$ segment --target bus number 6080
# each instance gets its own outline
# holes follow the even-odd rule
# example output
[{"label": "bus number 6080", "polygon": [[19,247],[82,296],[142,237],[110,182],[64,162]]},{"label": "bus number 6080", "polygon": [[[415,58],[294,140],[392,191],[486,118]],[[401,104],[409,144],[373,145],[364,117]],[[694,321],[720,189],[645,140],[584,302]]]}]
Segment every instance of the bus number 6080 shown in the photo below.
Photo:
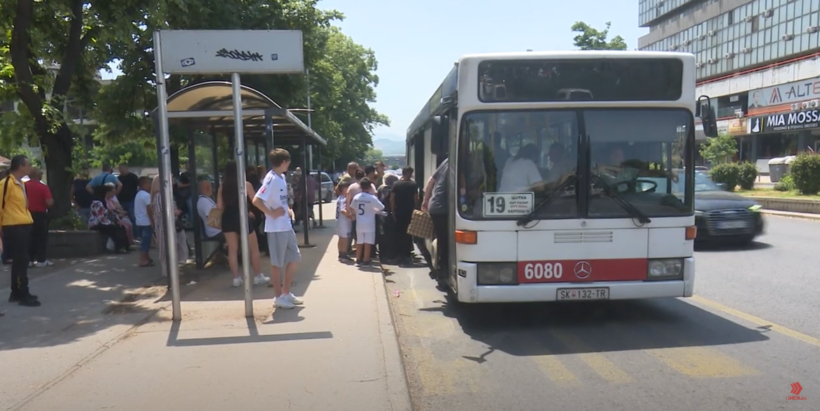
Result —
[{"label": "bus number 6080", "polygon": [[563,274],[563,267],[561,263],[551,263],[547,262],[545,263],[527,263],[524,268],[524,277],[529,280],[536,279],[560,279]]}]

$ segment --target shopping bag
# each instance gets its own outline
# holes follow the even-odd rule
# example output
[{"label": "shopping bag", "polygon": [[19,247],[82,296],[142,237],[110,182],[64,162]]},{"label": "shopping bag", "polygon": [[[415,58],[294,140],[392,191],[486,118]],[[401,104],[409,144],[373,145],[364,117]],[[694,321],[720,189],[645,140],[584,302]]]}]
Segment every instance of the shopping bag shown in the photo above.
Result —
[{"label": "shopping bag", "polygon": [[418,210],[414,210],[413,213],[410,225],[408,226],[407,233],[412,236],[428,239],[432,239],[434,236],[434,232],[432,219],[428,213]]},{"label": "shopping bag", "polygon": [[215,208],[212,208],[209,212],[207,218],[207,226],[217,229],[222,229],[221,223],[223,210]]}]

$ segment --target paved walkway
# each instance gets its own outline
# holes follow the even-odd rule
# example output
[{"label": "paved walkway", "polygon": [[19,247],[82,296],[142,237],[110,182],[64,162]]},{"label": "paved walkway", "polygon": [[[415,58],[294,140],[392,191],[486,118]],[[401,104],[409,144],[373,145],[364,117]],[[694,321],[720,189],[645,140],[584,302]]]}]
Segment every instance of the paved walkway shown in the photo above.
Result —
[{"label": "paved walkway", "polygon": [[[35,280],[31,286],[45,304],[39,308],[23,308],[0,302],[6,314],[0,321],[0,406],[1,410],[193,409],[204,410],[250,409],[410,411],[409,397],[387,299],[383,277],[379,271],[364,272],[336,261],[333,220],[323,229],[311,230],[311,241],[317,247],[303,250],[303,263],[297,273],[294,294],[304,296],[305,307],[273,312],[271,287],[255,286],[255,319],[244,319],[243,289],[231,287],[226,267],[186,272],[182,279],[183,320],[179,323],[170,322],[170,300],[156,269],[136,269],[136,262],[102,258],[71,266]],[[332,216],[332,205],[326,205],[324,216]],[[110,300],[125,300],[113,305]]]}]

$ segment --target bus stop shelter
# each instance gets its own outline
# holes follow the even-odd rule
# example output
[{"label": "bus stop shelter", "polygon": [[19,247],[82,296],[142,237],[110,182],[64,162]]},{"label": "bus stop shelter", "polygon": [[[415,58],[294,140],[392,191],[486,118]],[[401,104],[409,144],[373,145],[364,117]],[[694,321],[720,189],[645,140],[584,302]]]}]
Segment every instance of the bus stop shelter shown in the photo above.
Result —
[{"label": "bus stop shelter", "polygon": [[[234,156],[244,155],[247,164],[262,165],[269,169],[267,154],[273,147],[301,147],[304,176],[310,175],[307,157],[307,146],[325,146],[326,142],[321,136],[306,125],[289,110],[281,107],[273,99],[254,89],[241,84],[242,119],[245,148],[245,153],[237,153],[233,143],[233,137],[235,124],[232,83],[227,81],[209,81],[190,85],[174,93],[167,98],[167,111],[170,125],[183,126],[188,136],[188,154],[191,171],[197,173],[196,142],[195,136],[197,131],[208,133],[211,139],[212,170],[208,170],[217,189],[220,179],[217,156],[218,138],[228,138],[230,149]],[[193,217],[194,237],[197,266],[203,266],[207,260],[202,255],[205,223],[196,211],[199,179],[195,176],[192,187],[193,206],[190,211]],[[304,238],[302,247],[310,247],[308,209],[313,206],[302,200],[302,211],[304,227]],[[307,179],[302,177],[303,190],[307,193]],[[157,120],[158,108],[151,115]],[[158,148],[162,145],[157,134]]]}]

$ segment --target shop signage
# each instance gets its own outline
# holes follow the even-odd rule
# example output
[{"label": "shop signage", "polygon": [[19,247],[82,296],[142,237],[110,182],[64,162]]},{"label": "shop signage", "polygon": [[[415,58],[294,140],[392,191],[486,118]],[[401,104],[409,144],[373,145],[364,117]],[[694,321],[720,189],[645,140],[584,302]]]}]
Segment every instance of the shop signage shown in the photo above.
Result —
[{"label": "shop signage", "polygon": [[750,112],[765,108],[771,108],[814,99],[820,99],[820,78],[815,78],[788,83],[766,88],[750,91],[748,94],[748,103]]},{"label": "shop signage", "polygon": [[767,132],[777,132],[820,128],[820,109],[769,115],[754,118],[749,123],[749,130],[751,134],[757,134]]},{"label": "shop signage", "polygon": [[747,122],[747,118],[741,119],[734,119],[728,121],[726,133],[730,135],[737,136],[743,135],[747,134],[747,128],[748,130]]}]

